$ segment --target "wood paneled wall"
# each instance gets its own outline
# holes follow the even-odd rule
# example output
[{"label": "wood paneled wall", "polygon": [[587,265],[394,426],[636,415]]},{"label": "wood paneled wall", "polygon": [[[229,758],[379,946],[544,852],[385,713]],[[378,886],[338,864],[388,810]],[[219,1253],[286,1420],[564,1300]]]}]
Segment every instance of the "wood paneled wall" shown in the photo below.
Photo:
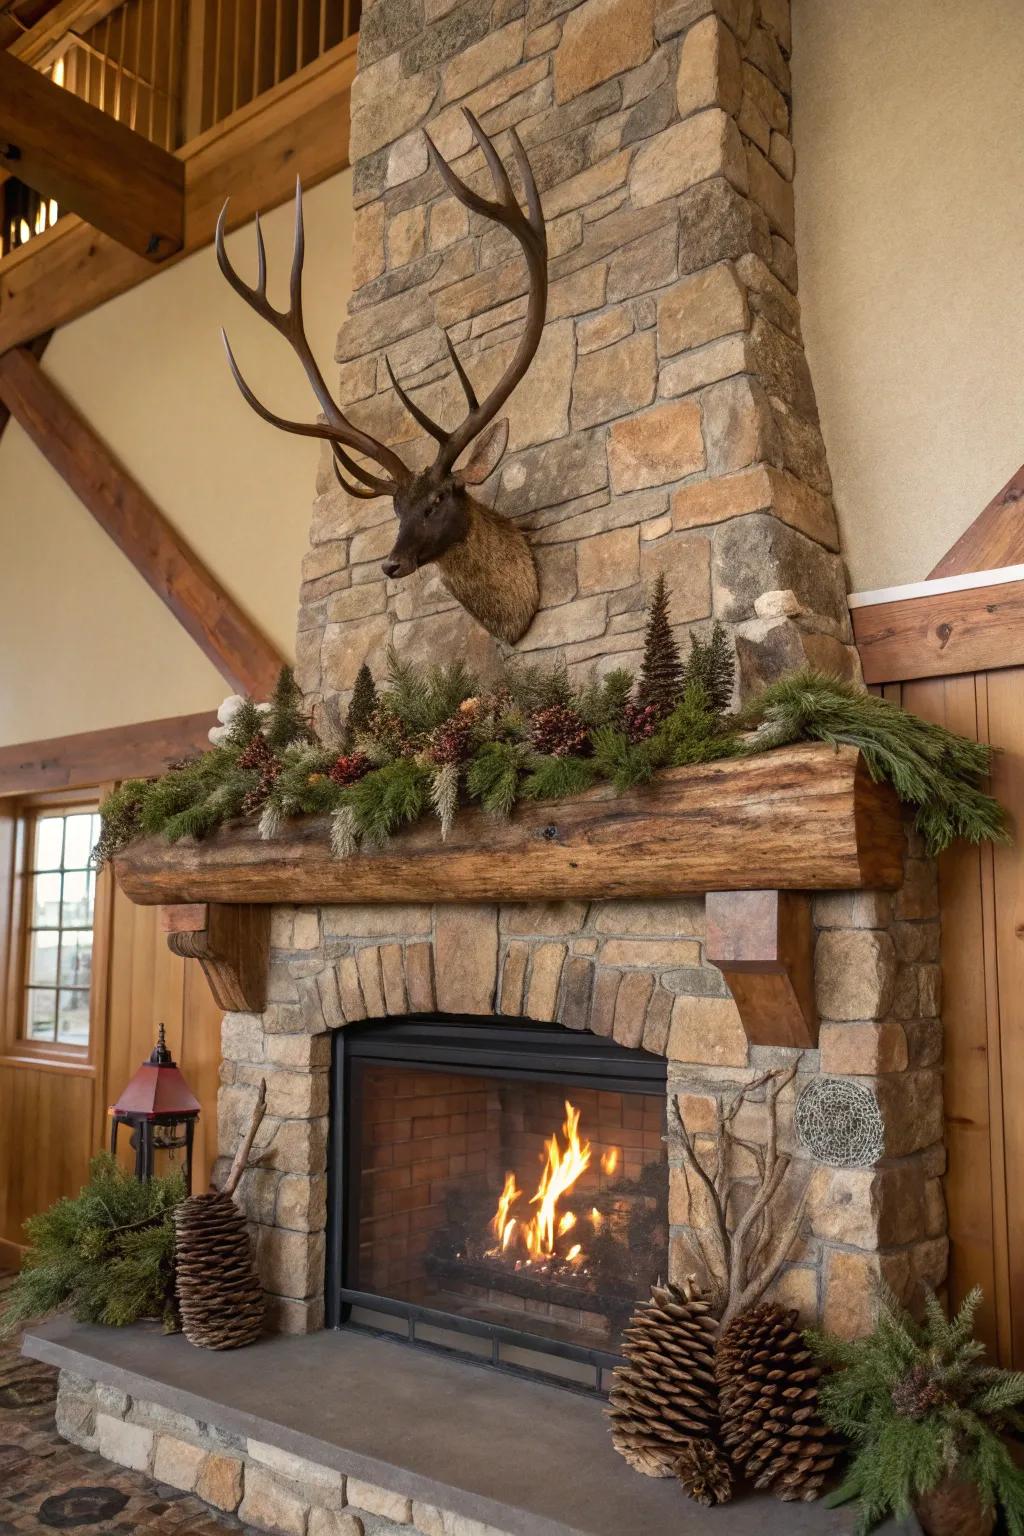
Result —
[{"label": "wood paneled wall", "polygon": [[996,748],[991,788],[1013,817],[1017,842],[1007,849],[956,847],[940,860],[946,1120],[948,1156],[946,1187],[951,1244],[949,1287],[958,1300],[975,1284],[984,1288],[983,1335],[1003,1365],[1024,1366],[1024,1226],[1019,1219],[1020,1191],[1024,1186],[1024,766],[1024,668],[1013,668],[886,686],[884,694],[922,716]]},{"label": "wood paneled wall", "polygon": [[108,888],[112,903],[108,962],[98,966],[93,985],[98,995],[91,1066],[71,1069],[55,1064],[0,1058],[0,1269],[15,1260],[24,1221],[62,1196],[75,1194],[85,1180],[90,1155],[109,1142],[108,1107],[152,1048],[159,1022],[165,1023],[169,1047],[203,1107],[196,1138],[194,1188],[205,1189],[216,1152],[216,1106],[220,1052],[220,1014],[199,967],[171,955],[158,923],[159,909],[138,907]]}]

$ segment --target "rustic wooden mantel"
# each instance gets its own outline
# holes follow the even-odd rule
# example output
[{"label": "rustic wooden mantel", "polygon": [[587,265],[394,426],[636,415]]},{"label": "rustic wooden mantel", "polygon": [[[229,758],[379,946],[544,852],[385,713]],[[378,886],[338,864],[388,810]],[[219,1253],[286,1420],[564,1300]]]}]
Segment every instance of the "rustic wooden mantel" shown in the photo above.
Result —
[{"label": "rustic wooden mantel", "polygon": [[174,952],[199,960],[222,1007],[258,1011],[264,1006],[270,905],[335,905],[395,902],[522,902],[567,899],[657,899],[698,892],[715,897],[707,958],[727,976],[750,1039],[761,1043],[816,1044],[808,891],[826,889],[894,889],[901,881],[903,838],[899,804],[889,787],[874,784],[855,749],[803,745],[759,756],[666,771],[649,785],[618,795],[606,785],[568,801],[521,808],[505,822],[471,809],[460,814],[445,844],[431,819],[400,834],[384,849],[369,848],[341,861],[332,855],[326,819],[294,821],[273,841],[262,841],[252,823],[231,825],[200,842],[139,841],[117,857],[114,867],[123,890],[135,902],[165,906],[164,925]]},{"label": "rustic wooden mantel", "polygon": [[460,813],[446,843],[431,818],[400,834],[385,849],[369,848],[340,861],[330,851],[327,820],[314,817],[287,824],[280,837],[263,842],[251,822],[226,827],[199,843],[187,839],[173,846],[156,837],[134,844],[114,861],[119,882],[132,901],[144,904],[215,903],[321,905],[427,901],[463,902],[618,898],[653,899],[712,890],[895,888],[901,880],[902,831],[898,804],[890,789],[872,782],[856,749],[801,745],[771,753],[661,772],[651,784],[620,795],[605,784],[571,800],[521,808],[504,821],[471,809]]}]

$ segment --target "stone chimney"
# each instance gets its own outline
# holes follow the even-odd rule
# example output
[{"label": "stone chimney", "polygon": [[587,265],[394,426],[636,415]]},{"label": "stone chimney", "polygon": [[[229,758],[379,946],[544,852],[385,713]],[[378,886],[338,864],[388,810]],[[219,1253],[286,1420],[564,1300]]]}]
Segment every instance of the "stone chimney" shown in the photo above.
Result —
[{"label": "stone chimney", "polygon": [[[564,655],[573,675],[639,662],[646,590],[657,571],[666,572],[679,638],[720,618],[733,631],[743,692],[806,660],[849,674],[856,671],[828,470],[800,328],[794,244],[788,0],[554,0],[374,0],[364,6],[351,138],[355,206],[354,291],[338,343],[342,402],[356,421],[418,463],[430,448],[389,385],[385,350],[402,385],[437,419],[456,422],[464,405],[441,334],[448,330],[479,393],[497,378],[515,346],[525,311],[526,276],[521,255],[505,232],[461,208],[428,165],[424,127],[459,176],[486,190],[488,177],[461,110],[468,105],[503,150],[502,131],[516,126],[534,169],[548,226],[551,289],[545,335],[529,373],[510,400],[510,450],[481,495],[528,531],[541,569],[541,609],[517,650],[540,661]],[[413,658],[463,656],[486,671],[496,657],[494,641],[445,592],[432,566],[400,583],[385,581],[379,566],[394,537],[391,503],[350,501],[324,465],[305,568],[298,636],[299,677],[309,699],[336,717],[364,657],[378,670],[388,641]]]}]

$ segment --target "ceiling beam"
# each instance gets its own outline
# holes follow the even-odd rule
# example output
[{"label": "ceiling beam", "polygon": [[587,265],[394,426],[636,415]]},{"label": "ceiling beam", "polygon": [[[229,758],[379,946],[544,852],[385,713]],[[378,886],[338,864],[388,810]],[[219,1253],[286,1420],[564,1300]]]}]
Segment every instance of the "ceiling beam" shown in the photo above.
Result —
[{"label": "ceiling beam", "polygon": [[[53,331],[47,331],[32,341],[27,348],[37,360],[41,360],[52,336]],[[4,403],[0,400],[0,437],[1,439],[10,416],[10,411]]]},{"label": "ceiling beam", "polygon": [[951,589],[948,583],[936,579],[935,590],[888,598],[881,592],[879,601],[851,604],[851,617],[865,682],[871,685],[1000,669],[1024,664],[1024,580],[1013,579],[1004,582]]},{"label": "ceiling beam", "polygon": [[264,213],[293,198],[297,174],[307,189],[348,167],[349,97],[355,70],[357,37],[353,37],[177,152],[185,167],[185,246],[160,267],[140,258],[72,214],[0,261],[0,353],[80,317],[211,242],[217,214],[229,193],[228,229],[247,223],[260,208]]},{"label": "ceiling beam", "polygon": [[95,431],[26,349],[14,349],[0,357],[0,399],[54,468],[217,669],[236,690],[263,699],[269,696],[282,664],[282,657],[233,599],[152,500],[117,461]]},{"label": "ceiling beam", "polygon": [[1024,562],[1024,467],[1023,465],[977,517],[929,574],[929,579],[989,570]]},{"label": "ceiling beam", "polygon": [[128,778],[148,778],[162,775],[173,764],[208,747],[208,729],[216,722],[213,710],[199,713],[91,731],[0,748],[0,796],[7,796],[87,787]]},{"label": "ceiling beam", "polygon": [[0,50],[0,164],[41,195],[74,212],[136,254],[158,263],[182,248],[184,241],[184,166],[177,157],[55,83],[8,52]]},{"label": "ceiling beam", "polygon": [[60,0],[36,23],[10,44],[8,53],[37,69],[43,69],[63,52],[71,32],[86,32],[118,7],[122,0]]}]

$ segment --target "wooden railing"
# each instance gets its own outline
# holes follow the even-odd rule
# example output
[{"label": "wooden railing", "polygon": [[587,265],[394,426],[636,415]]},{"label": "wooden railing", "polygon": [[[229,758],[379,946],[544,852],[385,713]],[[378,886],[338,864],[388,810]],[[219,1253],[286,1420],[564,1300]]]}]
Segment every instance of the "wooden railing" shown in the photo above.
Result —
[{"label": "wooden railing", "polygon": [[[122,0],[87,28],[71,32],[47,49],[36,65],[54,82],[165,149],[176,152],[325,57],[358,30],[361,0]],[[65,210],[12,177],[2,187],[3,217],[0,223],[0,258],[50,230]]]}]

